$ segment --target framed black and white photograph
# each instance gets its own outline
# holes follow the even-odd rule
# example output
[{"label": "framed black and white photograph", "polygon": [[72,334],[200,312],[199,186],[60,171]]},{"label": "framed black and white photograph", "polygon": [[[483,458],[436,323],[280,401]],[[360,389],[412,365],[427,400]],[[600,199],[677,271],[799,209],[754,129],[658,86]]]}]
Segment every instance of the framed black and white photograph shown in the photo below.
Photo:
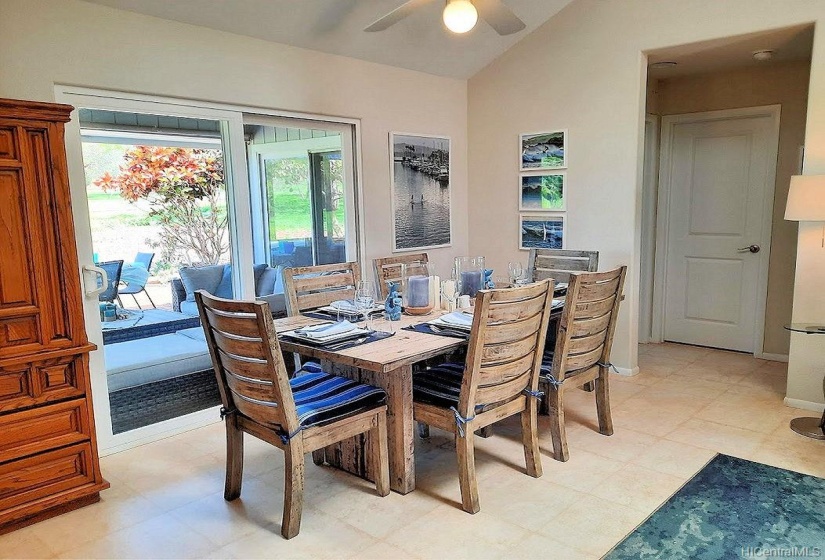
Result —
[{"label": "framed black and white photograph", "polygon": [[519,209],[526,211],[566,211],[566,172],[555,172],[538,175],[520,175],[520,196]]},{"label": "framed black and white photograph", "polygon": [[541,133],[526,133],[520,135],[520,144],[521,160],[520,169],[523,171],[567,168],[566,152],[567,148],[566,144],[567,130]]},{"label": "framed black and white photograph", "polygon": [[400,133],[390,133],[390,143],[393,219],[393,252],[449,246],[451,242],[450,138]]},{"label": "framed black and white photograph", "polygon": [[520,249],[527,250],[534,248],[555,249],[564,249],[564,242],[566,234],[566,221],[564,215],[541,215],[521,214],[519,218],[519,231]]}]

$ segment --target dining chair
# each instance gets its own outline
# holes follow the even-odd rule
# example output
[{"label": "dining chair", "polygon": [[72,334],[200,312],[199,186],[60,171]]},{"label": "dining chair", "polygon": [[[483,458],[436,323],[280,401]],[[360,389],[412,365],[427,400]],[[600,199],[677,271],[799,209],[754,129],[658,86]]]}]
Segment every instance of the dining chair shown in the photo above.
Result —
[{"label": "dining chair", "polygon": [[318,368],[290,380],[287,375],[268,303],[235,301],[214,297],[204,290],[197,290],[195,297],[217,380],[222,402],[221,416],[225,420],[227,444],[226,475],[224,497],[228,502],[240,497],[243,471],[243,433],[254,436],[283,450],[285,454],[285,488],[281,535],[288,540],[299,533],[303,502],[304,474],[304,454],[360,434],[367,434],[369,443],[372,474],[379,496],[386,496],[390,492],[386,414],[386,394],[384,390],[326,373]]},{"label": "dining chair", "polygon": [[[136,295],[142,292],[147,296],[153,308],[157,308],[149,293],[145,288],[147,281],[143,281],[132,281],[127,284],[118,290],[118,296],[123,295],[131,295],[139,309],[142,309],[136,297]],[[156,253],[150,253],[138,252],[134,260],[134,265],[137,265],[145,269],[147,273],[150,271],[151,265]],[[124,282],[126,281],[124,277]]]},{"label": "dining chair", "polygon": [[122,260],[114,260],[112,261],[100,262],[96,265],[106,271],[107,281],[106,289],[99,294],[99,302],[114,302],[118,297],[120,279],[124,261]]},{"label": "dining chair", "polygon": [[563,250],[557,249],[534,249],[530,250],[528,262],[528,277],[535,281],[547,278],[552,278],[557,282],[568,282],[571,272],[594,272],[598,270],[598,263],[599,255],[598,251]]},{"label": "dining chair", "polygon": [[564,420],[564,391],[571,387],[579,387],[587,383],[595,382],[596,403],[600,434],[613,435],[613,428],[609,402],[609,383],[610,355],[627,266],[622,266],[613,270],[600,273],[574,273],[570,275],[565,305],[560,320],[557,342],[553,352],[546,352],[543,360],[540,384],[545,393],[542,403],[542,412],[551,415],[551,431],[555,460],[567,461],[569,457]]},{"label": "dining chair", "polygon": [[324,306],[338,300],[354,298],[356,287],[361,278],[359,265],[355,262],[301,267],[293,267],[284,269],[283,274],[287,313],[290,316],[298,315],[302,312]]},{"label": "dining chair", "polygon": [[540,396],[537,390],[544,342],[552,304],[553,290],[552,279],[522,287],[479,291],[476,297],[466,363],[447,363],[429,368],[413,376],[413,414],[415,420],[455,434],[462,508],[469,513],[477,513],[480,509],[475,466],[474,431],[516,414],[521,416],[522,439],[527,474],[536,478],[542,475],[537,429],[537,400]]},{"label": "dining chair", "polygon": [[402,274],[402,264],[411,264],[417,262],[421,262],[428,263],[428,253],[422,252],[373,259],[373,265],[380,292],[381,299],[385,300],[389,294],[389,282],[396,282],[400,285]]}]

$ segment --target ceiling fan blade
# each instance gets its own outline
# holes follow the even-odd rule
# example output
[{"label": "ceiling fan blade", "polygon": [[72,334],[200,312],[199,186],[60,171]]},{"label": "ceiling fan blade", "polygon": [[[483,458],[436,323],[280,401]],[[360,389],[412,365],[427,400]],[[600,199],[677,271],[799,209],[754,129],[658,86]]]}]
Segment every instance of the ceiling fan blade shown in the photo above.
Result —
[{"label": "ceiling fan blade", "polygon": [[382,31],[397,23],[412,13],[416,9],[431,2],[433,0],[409,0],[397,8],[365,28],[364,31],[373,32]]},{"label": "ceiling fan blade", "polygon": [[503,36],[516,33],[526,28],[525,23],[520,19],[500,0],[472,0],[478,12],[479,16],[487,22],[498,34]]}]

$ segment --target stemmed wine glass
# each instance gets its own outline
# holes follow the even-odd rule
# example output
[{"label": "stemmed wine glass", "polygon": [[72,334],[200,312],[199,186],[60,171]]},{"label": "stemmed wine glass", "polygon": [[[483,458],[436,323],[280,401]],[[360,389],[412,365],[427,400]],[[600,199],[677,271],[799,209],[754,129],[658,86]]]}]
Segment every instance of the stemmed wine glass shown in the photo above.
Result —
[{"label": "stemmed wine glass", "polygon": [[376,287],[373,281],[363,280],[357,283],[355,294],[354,302],[358,315],[363,315],[364,319],[364,328],[369,329],[369,323],[370,311],[375,307],[376,291]]},{"label": "stemmed wine glass", "polygon": [[524,273],[524,267],[520,261],[508,262],[508,270],[510,275],[511,285],[517,285],[522,278]]}]

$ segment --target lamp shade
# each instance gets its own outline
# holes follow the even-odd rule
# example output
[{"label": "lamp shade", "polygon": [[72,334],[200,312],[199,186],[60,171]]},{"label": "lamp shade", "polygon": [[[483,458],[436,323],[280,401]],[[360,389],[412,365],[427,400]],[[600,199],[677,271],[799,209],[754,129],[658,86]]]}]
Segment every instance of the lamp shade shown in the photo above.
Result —
[{"label": "lamp shade", "polygon": [[796,175],[791,177],[789,194],[784,219],[792,221],[825,221],[825,175]]}]

